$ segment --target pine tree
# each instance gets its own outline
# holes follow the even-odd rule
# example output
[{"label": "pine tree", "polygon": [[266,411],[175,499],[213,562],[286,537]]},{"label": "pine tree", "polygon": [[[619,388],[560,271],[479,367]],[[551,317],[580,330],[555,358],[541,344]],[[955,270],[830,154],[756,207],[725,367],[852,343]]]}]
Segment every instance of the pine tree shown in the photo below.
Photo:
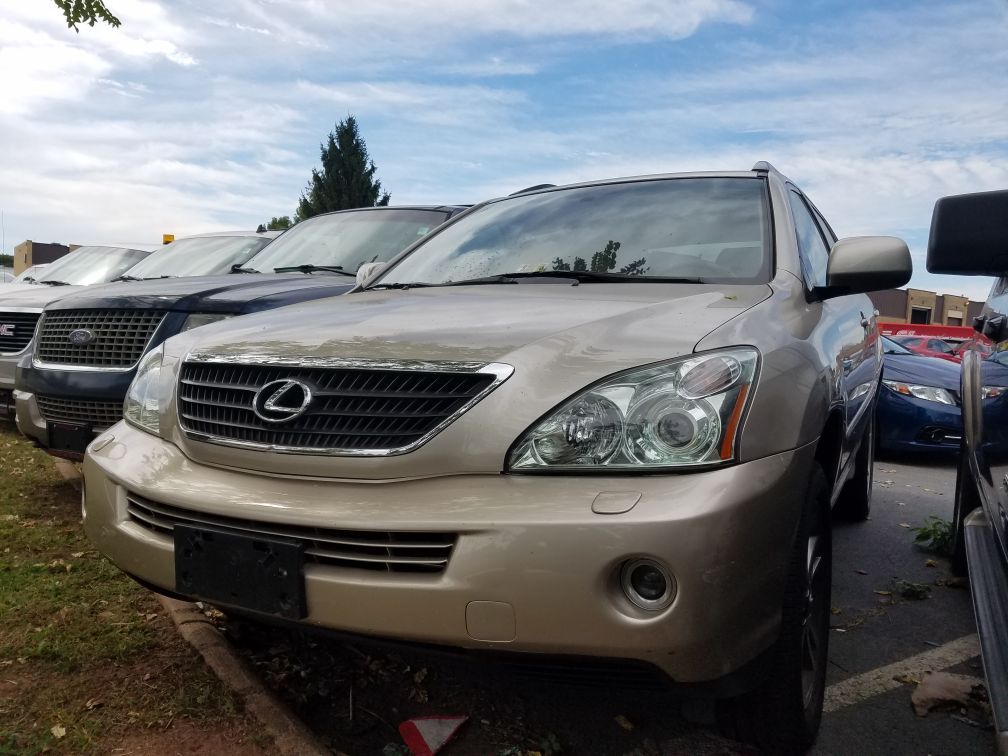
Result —
[{"label": "pine tree", "polygon": [[356,119],[350,114],[345,120],[338,123],[326,142],[320,145],[321,159],[321,169],[313,169],[310,182],[299,202],[296,219],[302,220],[323,212],[356,208],[388,205],[390,197],[389,192],[382,192],[381,183],[375,177],[376,167],[368,154],[365,142],[360,135]]}]

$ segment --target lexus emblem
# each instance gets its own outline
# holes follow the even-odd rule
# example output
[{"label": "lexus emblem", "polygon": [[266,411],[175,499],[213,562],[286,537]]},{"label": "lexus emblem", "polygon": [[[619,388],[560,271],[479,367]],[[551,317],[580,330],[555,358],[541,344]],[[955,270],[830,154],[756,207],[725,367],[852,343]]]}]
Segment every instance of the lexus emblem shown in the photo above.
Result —
[{"label": "lexus emblem", "polygon": [[309,385],[301,381],[293,379],[281,379],[267,383],[258,390],[253,398],[253,412],[261,419],[270,423],[280,423],[292,420],[300,416],[306,412],[313,398],[312,390]]},{"label": "lexus emblem", "polygon": [[13,337],[15,334],[15,324],[0,324],[0,337]]},{"label": "lexus emblem", "polygon": [[85,329],[77,329],[69,333],[67,337],[70,343],[76,346],[84,346],[92,342],[96,336],[91,330]]}]

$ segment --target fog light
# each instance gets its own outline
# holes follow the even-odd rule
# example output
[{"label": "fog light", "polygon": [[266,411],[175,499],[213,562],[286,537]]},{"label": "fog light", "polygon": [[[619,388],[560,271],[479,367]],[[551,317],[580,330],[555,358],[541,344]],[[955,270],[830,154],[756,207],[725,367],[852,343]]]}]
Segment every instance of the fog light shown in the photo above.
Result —
[{"label": "fog light", "polygon": [[674,581],[666,569],[657,562],[647,559],[635,559],[624,564],[621,570],[621,585],[626,596],[638,607],[651,611],[658,611],[670,605],[675,595]]}]

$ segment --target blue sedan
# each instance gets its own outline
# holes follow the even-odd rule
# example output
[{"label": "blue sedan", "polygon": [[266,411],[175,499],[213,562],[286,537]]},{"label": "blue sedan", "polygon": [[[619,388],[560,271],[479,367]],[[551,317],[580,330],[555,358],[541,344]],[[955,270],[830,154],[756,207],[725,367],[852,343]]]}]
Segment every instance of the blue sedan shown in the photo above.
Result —
[{"label": "blue sedan", "polygon": [[961,439],[960,380],[960,364],[918,354],[888,338],[882,337],[884,352],[883,385],[877,409],[879,447],[895,451],[958,451]]}]

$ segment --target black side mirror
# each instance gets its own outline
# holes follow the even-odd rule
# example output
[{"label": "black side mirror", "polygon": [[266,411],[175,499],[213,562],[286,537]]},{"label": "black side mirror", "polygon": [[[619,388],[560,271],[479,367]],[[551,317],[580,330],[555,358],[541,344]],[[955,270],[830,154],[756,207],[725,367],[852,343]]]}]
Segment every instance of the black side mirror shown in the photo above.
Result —
[{"label": "black side mirror", "polygon": [[934,273],[973,275],[1000,275],[1008,271],[1008,190],[995,191],[943,197],[936,202],[933,212],[927,252],[927,271]]}]

